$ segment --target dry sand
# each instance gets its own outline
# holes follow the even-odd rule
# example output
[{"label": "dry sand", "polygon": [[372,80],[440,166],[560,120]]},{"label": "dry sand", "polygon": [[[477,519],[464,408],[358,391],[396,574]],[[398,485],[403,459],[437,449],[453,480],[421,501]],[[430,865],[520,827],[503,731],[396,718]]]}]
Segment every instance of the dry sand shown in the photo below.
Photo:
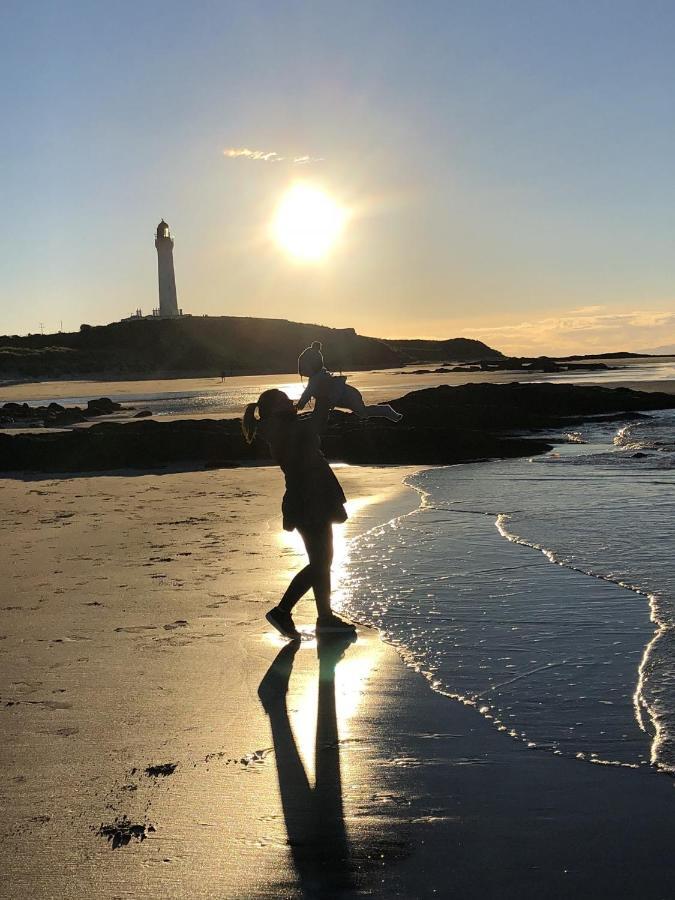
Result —
[{"label": "dry sand", "polygon": [[[498,733],[475,712],[436,694],[370,631],[362,629],[357,643],[341,651],[307,642],[295,653],[267,629],[262,617],[300,561],[295,541],[279,531],[280,474],[273,468],[247,468],[196,473],[2,480],[5,520],[0,651],[3,752],[0,896],[16,898],[258,898],[367,896],[386,897],[670,897],[675,887],[672,859],[675,805],[671,779],[648,772],[603,768],[530,750]],[[416,506],[417,496],[399,485],[406,470],[342,467],[338,473],[352,502],[352,516],[339,542],[335,570],[338,582],[350,536]],[[313,619],[312,601],[303,602],[298,619],[306,627]],[[281,651],[262,688],[266,710],[258,699],[258,687]]]}]

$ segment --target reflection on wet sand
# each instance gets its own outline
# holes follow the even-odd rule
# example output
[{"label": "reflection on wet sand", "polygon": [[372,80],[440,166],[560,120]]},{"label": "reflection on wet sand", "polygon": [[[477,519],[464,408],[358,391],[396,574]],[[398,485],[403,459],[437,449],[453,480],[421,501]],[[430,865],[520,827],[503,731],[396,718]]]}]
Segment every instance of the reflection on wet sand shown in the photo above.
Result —
[{"label": "reflection on wet sand", "polygon": [[299,890],[303,896],[335,896],[353,886],[354,880],[350,857],[350,849],[344,820],[335,680],[335,668],[354,638],[332,636],[319,640],[317,647],[319,662],[317,718],[315,740],[315,784],[311,787],[291,725],[287,704],[287,692],[295,655],[301,646],[300,642],[286,644],[278,654],[259,685],[258,696],[269,718],[274,747],[280,796],[290,852],[297,876]]}]

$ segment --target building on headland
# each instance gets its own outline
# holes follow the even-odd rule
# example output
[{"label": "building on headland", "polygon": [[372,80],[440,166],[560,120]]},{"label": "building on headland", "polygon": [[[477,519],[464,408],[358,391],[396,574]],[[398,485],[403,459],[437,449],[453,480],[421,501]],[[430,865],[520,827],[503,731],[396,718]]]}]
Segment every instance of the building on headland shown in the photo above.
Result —
[{"label": "building on headland", "polygon": [[140,308],[128,317],[121,320],[126,321],[144,319],[175,318],[183,316],[183,312],[178,306],[173,257],[174,239],[170,232],[168,224],[163,219],[157,227],[155,235],[155,244],[158,260],[158,276],[159,306],[153,309],[151,315],[144,316]]}]

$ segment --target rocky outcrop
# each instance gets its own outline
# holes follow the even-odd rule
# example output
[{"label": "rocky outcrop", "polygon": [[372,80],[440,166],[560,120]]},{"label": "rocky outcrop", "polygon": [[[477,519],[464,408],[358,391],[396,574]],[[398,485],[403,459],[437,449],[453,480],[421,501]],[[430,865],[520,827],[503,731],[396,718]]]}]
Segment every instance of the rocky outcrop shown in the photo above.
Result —
[{"label": "rocky outcrop", "polygon": [[[177,420],[169,422],[139,420],[127,423],[102,423],[66,432],[34,432],[0,436],[0,471],[33,471],[56,472],[99,471],[122,469],[154,469],[172,465],[215,466],[269,459],[267,444],[259,440],[249,447],[242,438],[239,420]],[[323,439],[324,451],[331,460],[367,464],[441,464],[487,458],[526,455],[544,451],[550,447],[545,441],[511,438],[453,427],[419,427],[409,424],[394,426],[382,420],[355,424],[346,415],[338,418],[329,428]]]},{"label": "rocky outcrop", "polygon": [[[602,362],[578,363],[557,360],[550,357],[541,356],[536,358],[522,357],[509,357],[496,361],[487,359],[480,362],[479,368],[483,371],[519,371],[547,373],[556,373],[570,371],[590,371],[607,370],[613,368]],[[463,371],[460,366],[457,371]]]},{"label": "rocky outcrop", "polygon": [[53,401],[46,406],[30,406],[26,403],[7,402],[0,407],[0,425],[31,424],[42,424],[48,427],[64,427],[87,421],[91,418],[110,414],[123,408],[121,404],[112,401],[108,398],[88,400],[87,408],[83,409],[79,407],[66,407]]},{"label": "rocky outcrop", "polygon": [[545,383],[513,383],[506,384],[475,383],[452,387],[446,385],[414,391],[393,402],[396,409],[405,415],[407,423],[439,427],[455,424],[464,429],[475,429],[495,432],[509,429],[546,428],[572,423],[589,416],[606,415],[675,408],[675,395],[658,392],[642,392],[623,388]]},{"label": "rocky outcrop", "polygon": [[[382,420],[361,421],[348,414],[335,412],[322,442],[329,459],[362,464],[449,464],[490,458],[530,455],[551,449],[548,441],[535,435],[538,429],[563,428],[591,415],[618,416],[643,410],[675,408],[675,395],[596,387],[543,384],[475,384],[456,387],[443,386],[410,393],[391,403],[406,417],[399,425]],[[269,458],[267,445],[258,439],[251,447],[242,438],[239,420],[176,420],[164,423],[149,419],[125,423],[105,422],[70,431],[0,434],[0,472],[62,472],[149,469],[180,465],[193,467],[224,466]],[[534,430],[533,437],[522,436],[523,430]]]}]

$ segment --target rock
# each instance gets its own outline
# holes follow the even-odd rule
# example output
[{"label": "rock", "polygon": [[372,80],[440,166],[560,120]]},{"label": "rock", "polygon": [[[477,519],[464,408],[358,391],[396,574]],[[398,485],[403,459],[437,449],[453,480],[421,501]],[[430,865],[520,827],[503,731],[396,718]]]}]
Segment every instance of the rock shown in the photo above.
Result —
[{"label": "rock", "polygon": [[76,408],[62,408],[63,412],[56,412],[48,416],[44,420],[44,425],[48,427],[57,427],[61,428],[87,421],[87,417],[83,414],[82,409]]},{"label": "rock", "polygon": [[21,404],[12,402],[6,403],[2,406],[2,412],[13,419],[28,420],[28,424],[44,423],[47,427],[66,427],[86,421],[88,417],[110,414],[122,408],[121,404],[115,403],[107,398],[102,398],[89,401],[85,411],[78,407],[66,407],[56,402],[51,402],[47,405],[32,407],[25,403]]},{"label": "rock", "polygon": [[152,411],[145,409],[139,411],[132,417],[135,419],[144,418],[152,416]]},{"label": "rock", "polygon": [[2,405],[2,409],[5,414],[10,415],[14,418],[26,418],[27,404],[21,404],[14,402],[8,402]]},{"label": "rock", "polygon": [[109,398],[98,398],[100,399],[89,400],[87,404],[86,415],[91,416],[107,415],[122,409],[122,404],[111,401]]},{"label": "rock", "polygon": [[565,369],[568,371],[577,371],[575,370],[587,371],[608,370],[611,368],[606,363],[565,363]]}]

